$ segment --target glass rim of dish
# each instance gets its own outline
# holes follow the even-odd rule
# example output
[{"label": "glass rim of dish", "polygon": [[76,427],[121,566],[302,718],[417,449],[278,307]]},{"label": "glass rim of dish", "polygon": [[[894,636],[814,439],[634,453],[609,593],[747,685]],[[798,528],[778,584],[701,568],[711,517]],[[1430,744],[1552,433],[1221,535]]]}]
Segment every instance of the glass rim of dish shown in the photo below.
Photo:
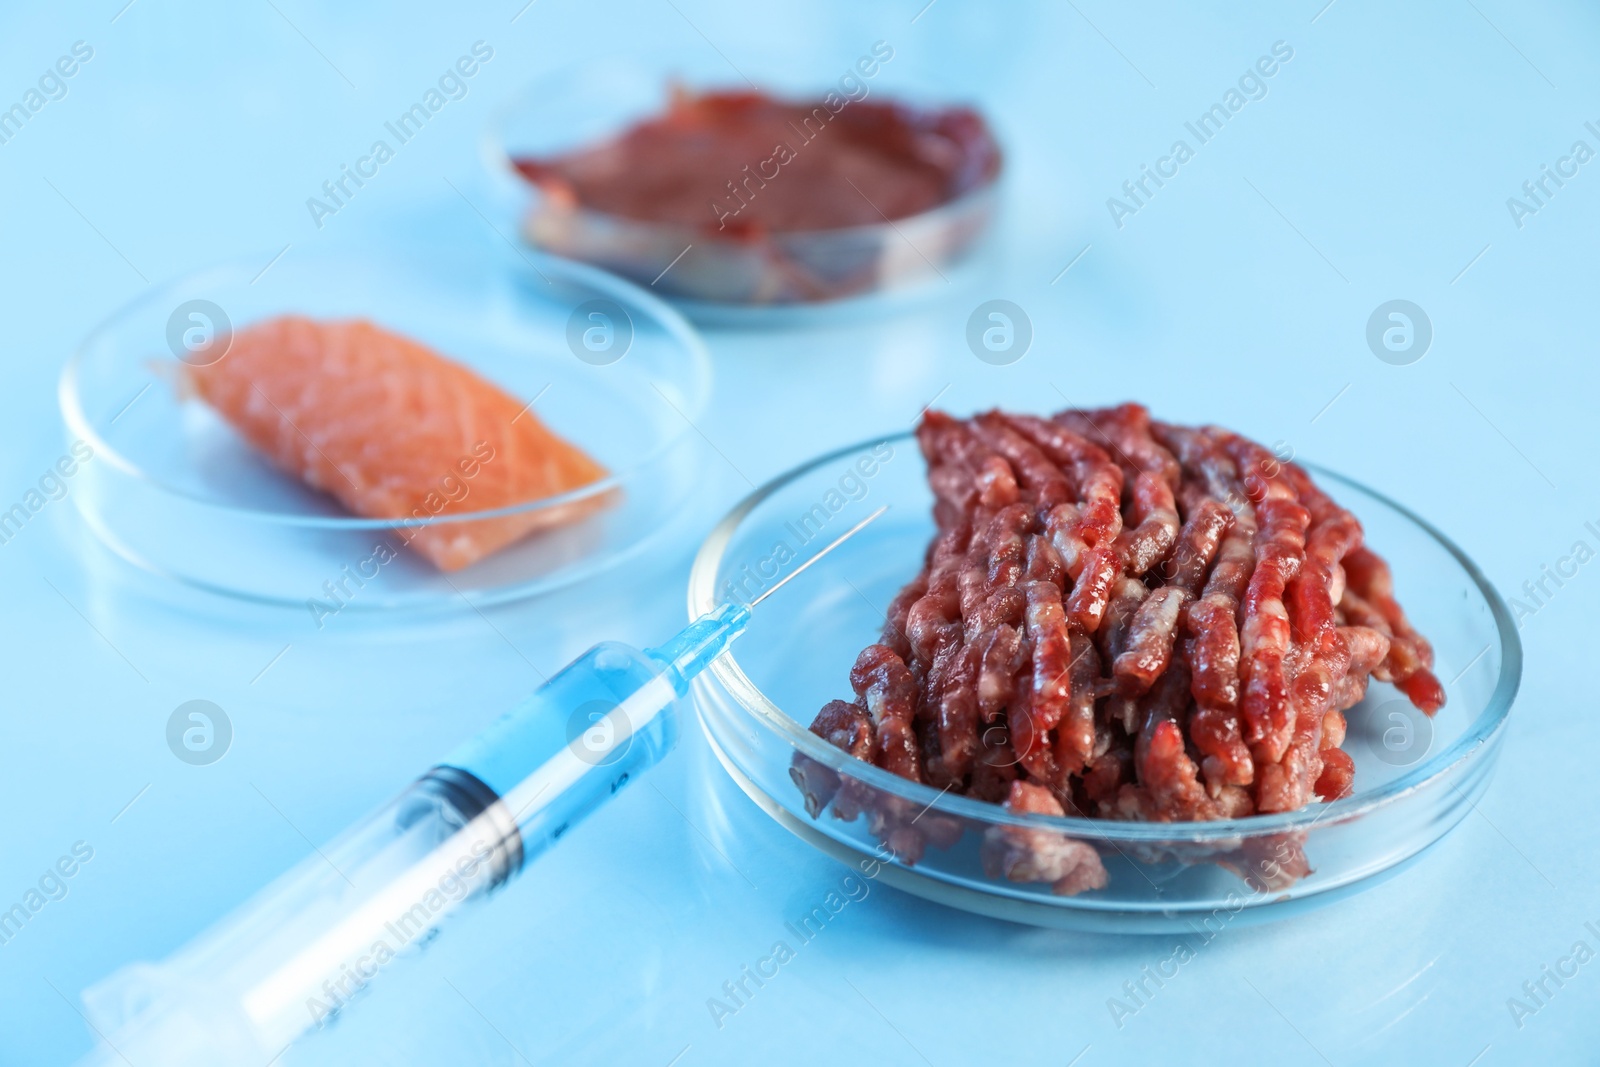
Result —
[{"label": "glass rim of dish", "polygon": [[[1521,681],[1523,651],[1511,612],[1496,589],[1469,556],[1438,528],[1391,498],[1325,466],[1296,461],[1318,477],[1348,485],[1385,504],[1429,536],[1455,560],[1484,597],[1492,615],[1501,646],[1500,670],[1490,697],[1456,741],[1393,781],[1336,801],[1314,803],[1295,811],[1228,819],[1181,822],[1147,822],[1013,813],[1000,805],[942,791],[856,759],[816,735],[773,703],[744,672],[732,651],[713,660],[710,672],[746,712],[754,714],[803,755],[877,790],[950,815],[980,822],[1062,833],[1085,840],[1208,844],[1340,824],[1387,806],[1439,779],[1467,760],[1504,728]],[[725,551],[744,519],[770,496],[820,467],[851,457],[878,443],[914,443],[915,430],[907,430],[834,449],[770,479],[740,500],[708,534],[693,561],[687,595],[689,617],[694,620],[719,605],[714,588]]]},{"label": "glass rim of dish", "polygon": [[[696,392],[691,410],[683,413],[682,425],[625,468],[610,470],[605,478],[569,491],[497,508],[420,517],[403,516],[371,518],[353,515],[313,515],[248,507],[219,501],[167,483],[125,456],[96,430],[82,404],[79,382],[80,371],[94,341],[134,313],[204,279],[244,272],[244,277],[260,274],[260,264],[277,253],[234,257],[171,278],[123,304],[96,322],[75,347],[62,368],[57,385],[58,406],[68,430],[89,444],[96,455],[121,472],[167,494],[210,509],[266,523],[314,529],[353,530],[455,526],[472,521],[518,515],[598,497],[625,486],[632,476],[677,447],[694,429],[693,422],[709,401],[712,366],[706,342],[678,309],[624,278],[586,263],[564,259],[536,249],[518,249],[523,257],[536,256],[535,270],[542,275],[545,271],[594,288],[620,303],[631,303],[646,309],[689,355]],[[371,262],[387,245],[364,252],[324,249],[302,252],[302,257],[331,261]],[[440,352],[446,358],[457,361],[452,353]]]},{"label": "glass rim of dish", "polygon": [[[983,198],[995,196],[1008,173],[1006,150],[988,114],[980,112],[986,128],[1000,150],[1000,162],[994,174],[954,197],[928,210],[899,218],[840,227],[762,232],[762,239],[777,242],[854,238],[892,232],[899,226],[937,223],[944,215],[958,215]],[[571,77],[558,72],[524,83],[491,111],[479,145],[484,164],[493,172],[523,190],[538,192],[537,184],[521,174],[506,143],[505,129],[511,118],[550,85],[571,82]],[[580,203],[570,210],[576,217],[652,230],[663,234],[692,233],[704,239],[747,244],[750,238],[708,231],[705,226],[643,219],[595,210]],[[895,103],[934,106],[955,104],[959,98],[920,84],[890,87],[885,94]],[[700,92],[733,88],[739,84],[737,77],[717,80],[670,73],[663,76],[663,88],[680,84]],[[793,102],[800,98],[787,92],[775,90],[770,93],[776,99]],[[685,300],[677,302],[722,307],[722,302]],[[657,50],[660,56],[680,54],[671,50]],[[622,132],[626,125],[614,129],[613,134]],[[768,91],[757,85],[754,92]],[[660,105],[664,108],[667,101],[664,95]]]}]

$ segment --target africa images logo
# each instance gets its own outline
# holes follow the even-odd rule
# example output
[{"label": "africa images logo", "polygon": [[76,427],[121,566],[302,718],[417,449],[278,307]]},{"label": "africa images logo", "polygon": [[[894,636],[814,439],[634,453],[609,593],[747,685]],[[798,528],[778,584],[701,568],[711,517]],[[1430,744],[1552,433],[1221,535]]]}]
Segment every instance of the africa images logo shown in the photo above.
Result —
[{"label": "africa images logo", "polygon": [[368,182],[378,176],[380,167],[394,159],[398,149],[419,134],[432,117],[442,111],[449,102],[463,100],[469,93],[468,81],[495,56],[494,48],[480,39],[472,44],[469,55],[461,55],[422,95],[421,99],[399,114],[394,120],[384,123],[384,128],[396,144],[382,138],[375,140],[366,154],[356,159],[354,165],[341,164],[339,174],[322,184],[322,197],[307,198],[306,207],[317,229],[322,229],[326,218],[337,214]]}]

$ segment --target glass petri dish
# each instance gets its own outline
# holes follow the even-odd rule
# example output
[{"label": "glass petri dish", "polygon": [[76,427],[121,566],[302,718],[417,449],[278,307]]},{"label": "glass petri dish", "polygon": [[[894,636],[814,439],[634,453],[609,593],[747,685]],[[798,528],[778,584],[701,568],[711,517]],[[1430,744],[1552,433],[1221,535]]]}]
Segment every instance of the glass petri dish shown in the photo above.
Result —
[{"label": "glass petri dish", "polygon": [[[840,861],[908,892],[960,909],[1026,924],[1114,932],[1212,930],[1289,916],[1360,890],[1406,867],[1462,819],[1488,784],[1521,673],[1521,648],[1510,613],[1480,570],[1442,534],[1395,502],[1330,471],[1311,467],[1320,484],[1362,520],[1370,542],[1390,560],[1401,599],[1419,629],[1433,640],[1450,701],[1431,721],[1417,714],[1391,686],[1374,681],[1364,702],[1347,712],[1356,790],[1349,798],[1288,813],[1204,823],[1140,823],[1011,814],[995,805],[943,793],[851,758],[805,728],[827,700],[849,696],[848,671],[860,649],[877,639],[891,597],[916,573],[933,532],[932,498],[914,437],[908,433],[823,455],[773,480],[744,499],[710,534],[696,557],[688,590],[692,618],[729,599],[748,600],[884,503],[889,511],[759,608],[746,634],[695,683],[698,718],[714,752],[736,783],[779,824]],[[1050,884],[1009,880],[986,866],[985,855],[1022,840],[1032,849],[1093,847],[1110,875],[1105,888],[1068,896],[1054,894]],[[1291,878],[1286,873],[1303,859],[1310,872]]]},{"label": "glass petri dish", "polygon": [[[363,610],[501,601],[535,595],[614,565],[642,549],[670,520],[695,484],[690,439],[711,387],[710,362],[700,338],[677,312],[643,291],[602,271],[548,257],[409,246],[372,249],[360,255],[291,251],[263,272],[269,256],[218,266],[152,290],[99,325],[68,360],[57,391],[69,438],[84,442],[94,454],[74,480],[73,498],[90,528],[111,550],[144,569],[207,590],[254,600]],[[364,318],[424,343],[522,397],[552,430],[586,450],[610,470],[608,478],[570,493],[493,510],[445,511],[407,523],[449,529],[487,517],[545,511],[606,494],[609,503],[576,523],[538,532],[462,570],[445,574],[400,544],[393,520],[360,518],[271,465],[202,401],[180,397],[169,326],[210,322],[218,309],[234,329],[289,312],[319,318]],[[616,318],[614,332],[592,336],[601,351],[582,341],[591,304]]]},{"label": "glass petri dish", "polygon": [[[555,201],[517,172],[512,160],[523,156],[548,157],[609,139],[639,121],[662,113],[673,85],[693,91],[751,89],[717,54],[668,52],[597,60],[531,84],[499,108],[483,139],[483,157],[508,203],[521,204],[521,232],[530,245],[558,255],[591,263],[653,288],[698,321],[738,325],[792,325],[822,310],[845,315],[917,302],[980,263],[999,204],[999,174],[940,207],[912,217],[872,225],[741,238],[719,232],[709,207],[705,227],[644,222]],[[815,67],[800,73],[792,56],[740,58],[740,70],[765,91],[782,98],[819,99],[840,86],[818,77]],[[853,75],[872,101],[891,99],[920,108],[948,107],[956,103],[906,77],[889,61],[868,80],[841,64],[838,76]],[[725,189],[707,189],[707,204]]]}]

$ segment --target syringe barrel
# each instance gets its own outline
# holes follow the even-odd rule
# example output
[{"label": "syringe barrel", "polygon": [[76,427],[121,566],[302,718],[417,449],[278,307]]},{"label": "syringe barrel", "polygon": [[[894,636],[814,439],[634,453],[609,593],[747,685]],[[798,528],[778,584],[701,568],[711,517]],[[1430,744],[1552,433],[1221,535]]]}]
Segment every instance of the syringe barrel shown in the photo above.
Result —
[{"label": "syringe barrel", "polygon": [[621,643],[607,642],[597,645],[552,678],[529,698],[449,755],[443,762],[480,780],[501,799],[520,831],[524,858],[531,859],[570,826],[667,753],[677,739],[675,716],[669,709],[684,692],[682,680],[659,659]]},{"label": "syringe barrel", "polygon": [[385,806],[312,855],[160,965],[134,964],[84,993],[94,1027],[135,1067],[267,1063],[302,1033],[323,1025],[396,958],[428,942],[442,921],[468,901],[489,893],[627,782],[666,754],[676,740],[675,701],[683,694],[683,679],[663,661],[622,644],[606,643],[593,648]]}]

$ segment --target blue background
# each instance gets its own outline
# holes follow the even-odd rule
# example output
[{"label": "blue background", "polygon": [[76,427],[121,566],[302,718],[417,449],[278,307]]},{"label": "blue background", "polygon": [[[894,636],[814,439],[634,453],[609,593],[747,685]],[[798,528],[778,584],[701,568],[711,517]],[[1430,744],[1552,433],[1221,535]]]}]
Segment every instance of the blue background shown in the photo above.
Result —
[{"label": "blue background", "polygon": [[[79,39],[95,56],[0,152],[1,500],[18,499],[63,449],[53,390],[64,359],[93,324],[152,284],[235,255],[346,247],[398,233],[490,246],[500,240],[442,179],[490,203],[476,144],[492,106],[530,79],[591,57],[650,46],[742,56],[776,48],[826,81],[882,38],[905,68],[983,104],[1010,150],[999,266],[912,312],[782,332],[707,332],[718,373],[690,530],[702,530],[748,487],[823,449],[909,424],[924,404],[1037,408],[1140,399],[1174,421],[1217,421],[1334,467],[1405,502],[1455,537],[1509,596],[1564,554],[1600,512],[1593,462],[1595,236],[1600,218],[1600,162],[1591,162],[1519,229],[1505,202],[1600,120],[1599,13],[1577,2],[1525,5],[1503,0],[1188,5],[897,3],[507,0],[469,6],[99,0],[0,15],[0,101],[10,104]],[[286,1054],[280,1063],[857,1062],[952,1064],[994,1055],[1062,1065],[1139,1061],[1523,1063],[1592,1060],[1600,1033],[1600,962],[1591,962],[1519,1028],[1505,1003],[1600,921],[1592,664],[1600,565],[1591,564],[1523,623],[1528,667],[1495,784],[1474,813],[1418,866],[1365,894],[1282,925],[1227,931],[1119,1029],[1106,1000],[1173,950],[1169,938],[1092,936],[1015,927],[956,913],[874,886],[719,1030],[704,1004],[845,873],[771,823],[726,781],[693,729],[668,762],[563,843],[498,901],[457,921],[419,961],[393,970],[338,1026]],[[429,623],[341,617],[319,633],[305,615],[187,594],[131,571],[85,537],[70,503],[57,502],[0,550],[0,638],[5,674],[0,899],[9,904],[79,839],[95,856],[0,954],[0,1064],[63,1064],[89,1048],[77,992],[126,960],[163,956],[537,684],[597,638],[647,643],[677,628],[694,533],[658,549],[641,568],[531,603]],[[477,39],[496,52],[455,103],[319,232],[303,202]],[[1295,57],[1147,206],[1117,229],[1104,203],[1280,39]],[[172,708],[197,697],[227,708],[236,736],[225,760],[200,769],[173,759],[162,734]],[[1021,304],[1036,331],[1029,355],[1006,368],[978,362],[962,338],[970,310],[996,296]],[[1398,297],[1423,306],[1435,330],[1426,358],[1402,368],[1375,359],[1363,336],[1374,307]]]}]

